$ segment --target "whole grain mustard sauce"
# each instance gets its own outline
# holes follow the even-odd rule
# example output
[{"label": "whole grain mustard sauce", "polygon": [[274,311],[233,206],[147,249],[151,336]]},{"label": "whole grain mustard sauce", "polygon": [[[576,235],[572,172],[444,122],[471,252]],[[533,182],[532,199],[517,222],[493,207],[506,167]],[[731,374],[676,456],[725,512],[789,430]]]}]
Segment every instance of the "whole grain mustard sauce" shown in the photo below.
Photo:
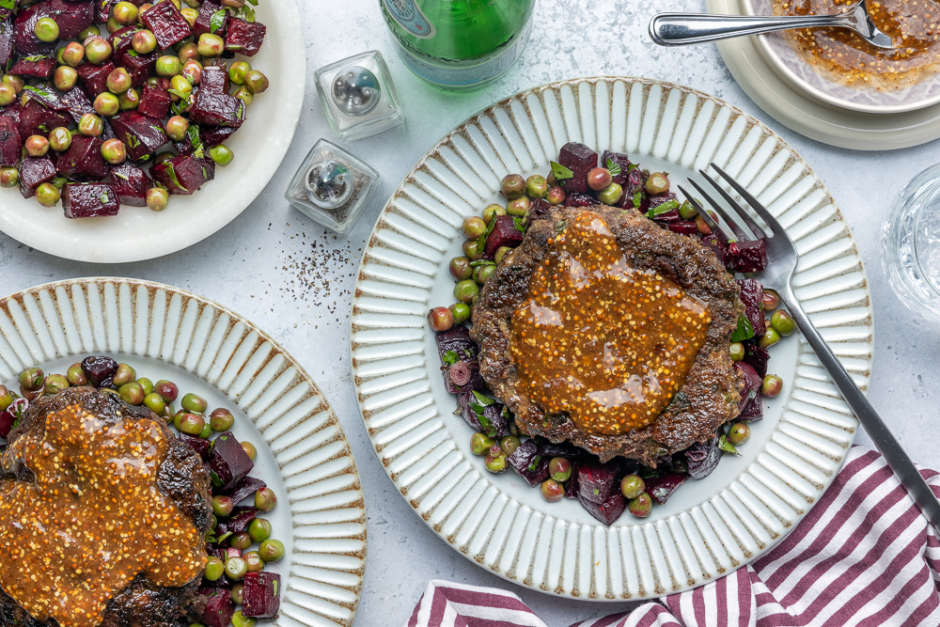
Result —
[{"label": "whole grain mustard sauce", "polygon": [[[786,37],[806,61],[835,81],[849,85],[871,87],[887,91],[903,89],[919,82],[940,70],[940,0],[873,0],[868,3],[869,14],[877,27],[891,37],[897,49],[885,50],[875,47],[850,30],[829,28],[793,30]],[[856,5],[858,0],[772,0],[774,13],[778,15],[821,15],[845,12]]]},{"label": "whole grain mustard sauce", "polygon": [[40,622],[54,617],[62,627],[92,627],[101,623],[108,602],[142,572],[157,586],[177,587],[186,584],[202,573],[206,560],[203,538],[191,520],[160,492],[156,478],[169,443],[156,423],[146,420],[101,419],[74,405],[46,417],[45,436],[24,434],[5,452],[4,466],[9,468],[14,458],[22,459],[35,476],[35,483],[7,480],[0,482],[0,544],[4,554],[0,564],[0,587]]},{"label": "whole grain mustard sauce", "polygon": [[520,388],[548,415],[566,413],[582,430],[599,435],[618,435],[649,425],[661,413],[681,387],[706,339],[711,317],[706,305],[687,295],[676,283],[656,273],[632,268],[603,218],[595,212],[583,212],[549,241],[546,254],[529,282],[529,297],[513,312],[511,354],[519,376]]}]

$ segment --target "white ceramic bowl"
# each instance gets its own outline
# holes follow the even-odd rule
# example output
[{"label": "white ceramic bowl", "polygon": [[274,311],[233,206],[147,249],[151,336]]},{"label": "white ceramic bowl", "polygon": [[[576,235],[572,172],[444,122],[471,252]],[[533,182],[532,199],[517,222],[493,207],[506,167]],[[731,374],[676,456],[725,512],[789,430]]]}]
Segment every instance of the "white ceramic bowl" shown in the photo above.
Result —
[{"label": "white ceramic bowl", "polygon": [[104,263],[125,263],[160,257],[194,245],[224,227],[249,206],[271,180],[288,150],[298,122],[305,94],[306,54],[301,23],[295,0],[261,0],[256,8],[258,20],[268,26],[265,41],[259,53],[249,60],[253,67],[264,72],[270,81],[270,89],[256,97],[248,108],[246,124],[225,143],[236,155],[231,165],[216,168],[216,177],[191,196],[172,196],[169,207],[161,213],[152,212],[146,207],[122,207],[119,216],[76,220],[65,219],[61,204],[51,208],[42,207],[35,199],[24,199],[16,189],[0,190],[0,231],[29,246],[52,255],[78,261]]},{"label": "white ceramic bowl", "polygon": [[361,413],[378,458],[405,500],[442,539],[467,558],[507,580],[546,593],[599,601],[652,598],[704,584],[762,556],[804,517],[832,481],[855,436],[858,423],[829,381],[810,348],[797,335],[774,347],[770,369],[785,380],[785,394],[766,403],[764,421],[755,424],[741,458],[725,458],[711,477],[682,486],[668,502],[643,520],[626,515],[609,528],[597,522],[573,500],[550,504],[512,472],[492,476],[470,449],[471,430],[454,411],[456,399],[445,390],[434,338],[425,318],[429,307],[453,303],[453,281],[445,267],[460,252],[462,219],[499,200],[500,179],[507,173],[545,174],[567,141],[629,153],[631,160],[655,171],[669,171],[674,186],[714,161],[747,187],[782,222],[803,256],[793,285],[805,309],[860,385],[868,386],[874,341],[870,295],[863,264],[848,227],[824,185],[806,163],[772,130],[721,100],[687,88],[650,79],[607,77],[560,82],[527,91],[493,105],[454,130],[425,156],[399,186],[379,218],[361,262],[351,322],[353,371]]},{"label": "white ceramic bowl", "polygon": [[[940,74],[929,77],[913,86],[895,91],[890,91],[839,84],[819,73],[790,46],[783,33],[772,33],[757,36],[760,50],[775,69],[792,82],[813,96],[835,106],[862,112],[878,114],[897,114],[922,109],[940,103]],[[773,15],[771,0],[740,0],[744,11],[747,15]]]},{"label": "white ceramic bowl", "polygon": [[235,414],[234,436],[254,443],[259,452],[252,475],[267,481],[279,498],[278,506],[264,517],[272,521],[273,536],[285,542],[285,558],[272,568],[282,576],[281,610],[277,619],[260,623],[286,627],[350,627],[355,616],[364,574],[366,543],[366,519],[358,471],[338,420],[311,378],[277,343],[244,319],[218,305],[177,288],[133,279],[94,278],[65,281],[32,288],[0,300],[0,381],[10,384],[24,367],[38,365],[46,372],[64,373],[69,365],[89,355],[105,354],[135,367],[139,376],[175,381],[183,392],[193,392],[207,399],[210,407],[227,407]]}]

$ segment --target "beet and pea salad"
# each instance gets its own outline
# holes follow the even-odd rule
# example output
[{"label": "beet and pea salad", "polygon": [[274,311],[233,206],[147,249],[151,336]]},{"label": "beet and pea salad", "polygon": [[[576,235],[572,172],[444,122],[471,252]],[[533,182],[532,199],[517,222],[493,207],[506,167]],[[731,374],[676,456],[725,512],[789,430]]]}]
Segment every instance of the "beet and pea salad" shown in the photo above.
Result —
[{"label": "beet and pea salad", "polygon": [[51,208],[61,200],[66,218],[115,217],[123,205],[165,210],[171,195],[192,195],[215,176],[216,166],[227,166],[235,157],[225,143],[245,122],[252,98],[268,89],[268,77],[235,55],[251,58],[260,51],[267,28],[255,19],[256,0],[166,0],[154,2],[103,0],[1,0],[0,5],[0,67],[6,71],[0,82],[0,187],[18,187],[22,195]]},{"label": "beet and pea salad", "polygon": [[752,276],[768,266],[764,241],[727,242],[715,235],[690,201],[682,201],[672,192],[668,173],[643,170],[625,154],[606,151],[601,155],[580,143],[565,144],[547,176],[506,175],[500,188],[507,204],[492,204],[463,222],[463,254],[450,260],[449,271],[455,281],[453,305],[431,309],[427,318],[436,338],[446,390],[456,396],[458,414],[472,430],[470,446],[489,472],[499,474],[512,470],[551,503],[574,498],[600,522],[611,526],[625,511],[644,519],[687,481],[705,479],[724,456],[735,456],[750,436],[750,424],[763,418],[763,398],[781,394],[783,379],[768,372],[769,349],[796,330],[794,321],[780,306],[779,296]]},{"label": "beet and pea salad", "polygon": [[138,627],[177,627],[188,623],[210,627],[253,627],[259,619],[276,618],[280,605],[280,576],[268,567],[284,558],[285,546],[272,535],[272,525],[264,516],[278,505],[276,493],[252,473],[258,449],[248,441],[238,441],[231,431],[236,417],[225,407],[210,408],[205,399],[193,393],[182,394],[174,382],[140,377],[132,366],[105,356],[90,356],[59,374],[46,374],[34,366],[19,373],[17,390],[0,385],[0,541],[11,558],[0,561],[0,615],[8,627],[95,627],[99,625]]}]

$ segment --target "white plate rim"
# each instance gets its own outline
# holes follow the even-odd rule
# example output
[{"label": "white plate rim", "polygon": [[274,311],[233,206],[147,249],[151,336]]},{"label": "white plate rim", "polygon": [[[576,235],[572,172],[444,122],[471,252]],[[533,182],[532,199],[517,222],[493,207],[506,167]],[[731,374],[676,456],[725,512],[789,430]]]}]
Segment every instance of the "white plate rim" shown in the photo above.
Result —
[{"label": "white plate rim", "polygon": [[[770,140],[805,177],[796,183],[811,179],[811,189],[796,185],[789,190],[804,189],[791,202],[802,200],[801,221],[811,200],[828,212],[815,227],[838,225],[839,239],[855,270],[849,273],[861,292],[859,306],[849,308],[860,332],[847,335],[861,339],[863,355],[850,365],[858,383],[866,390],[871,372],[874,330],[867,277],[853,237],[824,184],[786,142],[764,124],[723,101],[693,89],[654,79],[623,77],[593,77],[557,82],[526,90],[490,106],[455,129],[422,158],[393,195],[381,213],[363,254],[354,297],[350,338],[354,380],[363,421],[380,463],[405,499],[432,530],[461,554],[508,581],[550,594],[597,601],[638,600],[694,588],[750,562],[770,549],[803,517],[831,483],[856,435],[857,423],[841,399],[834,398],[839,426],[813,442],[827,452],[816,451],[817,481],[791,517],[756,544],[737,534],[760,534],[762,525],[776,526],[766,507],[755,516],[739,510],[741,500],[728,489],[722,495],[736,503],[733,517],[728,505],[690,510],[669,519],[631,525],[630,529],[576,524],[515,504],[511,493],[485,487],[488,506],[514,510],[512,523],[484,523],[456,501],[452,491],[466,486],[463,477],[483,478],[477,461],[471,467],[449,436],[438,436],[437,422],[453,418],[423,399],[430,391],[428,372],[438,368],[436,355],[431,359],[418,344],[424,332],[431,278],[438,268],[429,250],[445,261],[448,247],[437,240],[448,237],[435,229],[444,224],[456,238],[460,218],[474,211],[436,216],[434,210],[455,198],[435,176],[460,157],[451,139],[463,137],[461,146],[468,146],[467,129],[475,126],[477,135],[489,143],[482,149],[492,157],[506,141],[507,123],[514,124],[513,115],[529,111],[528,102],[546,92],[568,92],[568,102],[576,106],[569,116],[562,114],[566,132],[586,119],[577,109],[577,103],[594,106],[592,90],[602,83],[608,99],[618,82],[627,85],[625,98],[642,106],[648,93],[655,90],[659,99],[652,121],[662,125],[664,115],[659,106],[676,97],[670,124],[700,129],[678,112],[678,101],[687,99],[709,109],[709,118],[696,139],[699,151],[711,117],[723,116],[722,137],[740,124],[733,147],[755,135],[763,148]],[[706,569],[700,549],[716,557],[698,535],[698,549],[672,531],[704,521],[727,532],[740,546],[733,551],[721,544],[719,559]],[[540,548],[551,548],[550,562],[533,556],[533,541],[511,551],[504,550],[506,539],[520,541],[527,520],[535,516],[549,540],[536,539]],[[631,564],[613,554],[625,542],[653,561]],[[594,567],[608,568],[617,559],[626,583],[608,573],[602,586]],[[580,545],[591,547],[596,537],[610,549],[605,554],[579,555]],[[407,235],[408,216],[435,222]],[[404,428],[404,418],[420,420],[421,440]],[[813,368],[808,346],[801,340],[800,363]],[[410,380],[407,374],[422,369],[425,378]],[[842,338],[833,338],[835,351],[842,354]],[[817,367],[812,375],[824,382],[827,375]],[[526,141],[541,142],[538,133],[529,132]],[[647,552],[646,543],[657,547],[657,556]],[[615,589],[633,582],[635,591]],[[400,198],[407,204],[407,211],[395,206]],[[406,267],[408,278],[394,275]],[[480,180],[480,172],[475,170],[467,175]],[[731,520],[743,515],[748,525]],[[504,161],[519,155],[500,153]],[[476,504],[482,496],[467,494]],[[692,164],[702,157],[692,152]],[[842,358],[855,354],[855,345]],[[703,161],[705,166],[720,146]],[[789,178],[792,168],[780,175]]]},{"label": "white plate rim", "polygon": [[[761,51],[769,61],[774,69],[780,72],[791,81],[815,97],[834,106],[865,113],[886,115],[906,113],[930,107],[940,103],[940,89],[935,96],[911,101],[905,104],[891,105],[864,104],[843,98],[811,84],[798,75],[792,66],[783,59],[775,48],[774,40],[781,33],[766,33],[756,36]],[[763,15],[757,13],[753,4],[753,0],[742,0],[742,5],[746,15]],[[931,80],[940,81],[940,76],[934,76]],[[826,80],[824,76],[820,80]]]},{"label": "white plate rim", "polygon": [[117,353],[163,361],[207,382],[247,415],[271,449],[289,494],[280,494],[280,508],[287,507],[292,533],[285,541],[288,551],[276,569],[285,578],[279,617],[268,624],[286,627],[352,626],[362,591],[366,558],[366,510],[357,467],[337,416],[305,369],[265,332],[229,309],[186,290],[151,281],[113,277],[88,277],[50,282],[22,290],[0,300],[0,380],[9,380],[25,366],[78,355]]},{"label": "white plate rim", "polygon": [[[245,127],[233,136],[233,142],[251,141],[257,154],[259,144],[265,147],[263,159],[246,149],[236,151],[236,160],[229,166],[217,167],[215,179],[191,196],[172,196],[169,209],[159,213],[152,212],[146,207],[123,207],[117,217],[68,220],[62,216],[62,202],[51,208],[42,207],[33,199],[23,199],[16,189],[0,190],[0,231],[25,245],[51,255],[75,261],[98,263],[127,263],[148,260],[174,253],[198,243],[222,229],[249,207],[273,178],[287,154],[298,125],[304,102],[306,79],[306,54],[302,24],[296,0],[264,0],[256,10],[259,20],[268,25],[268,34],[261,54],[270,59],[267,48],[277,46],[278,67],[258,65],[271,79],[271,86],[249,110]],[[239,162],[253,164],[250,176],[238,176]],[[202,215],[192,216],[192,202],[208,207]],[[272,33],[272,24],[279,24],[278,33]],[[58,236],[49,236],[57,230],[62,231]],[[268,101],[260,108],[262,98]]]}]

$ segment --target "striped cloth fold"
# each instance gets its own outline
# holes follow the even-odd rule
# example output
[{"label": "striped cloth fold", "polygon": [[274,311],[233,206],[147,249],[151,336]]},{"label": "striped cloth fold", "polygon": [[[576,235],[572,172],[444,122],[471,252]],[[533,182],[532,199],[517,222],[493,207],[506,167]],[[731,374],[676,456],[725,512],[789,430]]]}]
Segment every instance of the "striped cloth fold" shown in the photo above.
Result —
[{"label": "striped cloth fold", "polygon": [[[633,611],[577,623],[570,627],[682,627],[927,626],[940,627],[940,541],[877,451],[855,447],[849,454],[845,465],[820,501],[786,538],[761,558],[717,581],[643,605]],[[505,591],[432,580],[427,587],[406,627],[548,627],[515,594]],[[940,498],[940,473],[930,470],[920,471]]]}]

